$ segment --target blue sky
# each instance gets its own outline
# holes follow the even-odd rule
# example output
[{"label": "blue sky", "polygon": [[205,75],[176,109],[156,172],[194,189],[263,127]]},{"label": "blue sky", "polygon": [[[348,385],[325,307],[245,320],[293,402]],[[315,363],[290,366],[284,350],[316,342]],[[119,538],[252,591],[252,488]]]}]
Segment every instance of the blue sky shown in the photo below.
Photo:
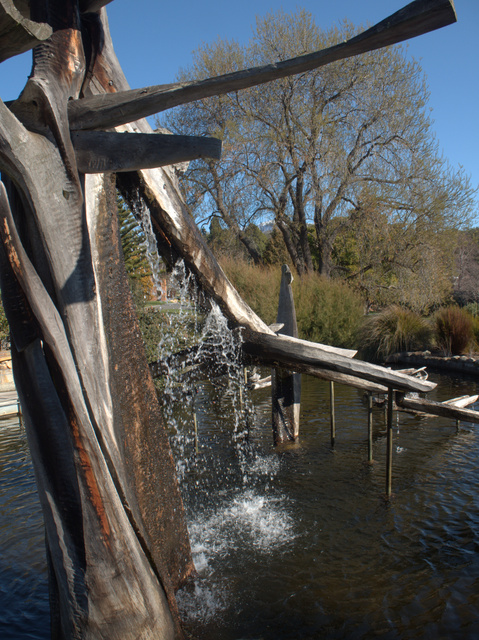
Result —
[{"label": "blue sky", "polygon": [[[346,18],[357,24],[374,24],[407,4],[407,0],[304,0],[300,2],[283,0],[242,0],[238,3],[218,0],[179,0],[169,3],[152,0],[113,0],[107,8],[115,49],[131,86],[138,87],[174,81],[179,67],[186,67],[191,63],[193,51],[203,43],[212,42],[218,37],[245,42],[249,39],[256,15],[263,15],[279,9],[290,12],[303,7],[311,12],[319,26],[327,28]],[[479,27],[479,0],[454,0],[459,22],[445,28],[409,41],[408,54],[420,60],[428,81],[434,129],[441,149],[454,168],[461,164],[471,177],[473,185],[479,186],[479,47],[477,43],[477,31]],[[31,53],[0,64],[0,96],[4,101],[16,98],[24,85],[30,69]]]}]

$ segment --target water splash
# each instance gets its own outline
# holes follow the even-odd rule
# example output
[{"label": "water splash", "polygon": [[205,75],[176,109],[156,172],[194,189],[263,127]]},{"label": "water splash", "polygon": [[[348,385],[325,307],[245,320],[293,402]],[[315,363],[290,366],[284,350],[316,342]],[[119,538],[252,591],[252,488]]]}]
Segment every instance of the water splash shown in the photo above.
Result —
[{"label": "water splash", "polygon": [[253,553],[258,553],[264,562],[265,555],[276,554],[287,547],[295,538],[294,521],[288,512],[286,499],[280,495],[265,495],[263,491],[249,490],[239,491],[219,504],[217,508],[198,517],[188,524],[194,561],[199,575],[193,586],[181,590],[177,596],[179,608],[184,620],[210,622],[228,608],[231,600],[228,593],[228,585],[222,576],[232,557],[247,553],[250,558]]},{"label": "water splash", "polygon": [[159,255],[156,241],[151,222],[150,211],[138,191],[129,198],[129,203],[137,220],[140,222],[144,235],[144,244],[147,260],[151,270],[155,290],[158,298],[161,299],[164,292],[163,288],[161,275],[162,271],[162,261]]}]

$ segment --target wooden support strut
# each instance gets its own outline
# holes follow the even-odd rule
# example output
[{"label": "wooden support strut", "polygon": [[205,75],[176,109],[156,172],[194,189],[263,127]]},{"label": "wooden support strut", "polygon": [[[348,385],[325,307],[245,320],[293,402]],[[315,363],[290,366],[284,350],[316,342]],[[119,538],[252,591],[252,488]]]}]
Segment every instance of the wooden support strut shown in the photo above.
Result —
[{"label": "wooden support strut", "polygon": [[147,169],[176,164],[201,158],[210,158],[219,160],[221,156],[221,140],[215,138],[161,134],[105,132],[80,132],[72,132],[72,141],[75,152],[78,169],[83,173],[102,173],[136,171],[140,169]]},{"label": "wooden support strut", "polygon": [[364,32],[347,41],[326,49],[284,61],[259,67],[247,69],[200,81],[156,86],[70,101],[68,112],[72,129],[99,129],[121,125],[185,103],[251,87],[277,79],[315,69],[335,61],[354,56],[383,47],[395,44],[450,24],[457,20],[452,0],[416,0]]},{"label": "wooden support strut", "polygon": [[368,391],[367,395],[368,413],[368,462],[370,465],[373,461],[373,406],[372,393]]},{"label": "wooden support strut", "polygon": [[394,396],[394,392],[391,387],[388,391],[387,418],[387,422],[386,467],[386,488],[385,493],[386,499],[390,499],[392,492],[392,468],[393,446],[393,418]]},{"label": "wooden support strut", "polygon": [[336,432],[335,409],[335,395],[334,382],[330,381],[330,418],[331,440],[331,447],[334,449],[336,437]]}]

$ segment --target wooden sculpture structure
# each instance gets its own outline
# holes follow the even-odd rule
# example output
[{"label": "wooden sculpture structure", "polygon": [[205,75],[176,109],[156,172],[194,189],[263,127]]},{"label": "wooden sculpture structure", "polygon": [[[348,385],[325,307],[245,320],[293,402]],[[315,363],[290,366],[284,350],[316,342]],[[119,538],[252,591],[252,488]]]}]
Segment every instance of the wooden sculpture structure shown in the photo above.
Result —
[{"label": "wooden sculpture structure", "polygon": [[183,510],[173,462],[129,294],[119,242],[114,173],[124,193],[135,192],[149,208],[160,252],[170,261],[181,255],[201,286],[216,299],[231,322],[244,328],[244,351],[252,360],[366,387],[426,391],[434,386],[382,368],[353,361],[347,353],[273,333],[245,304],[227,280],[183,207],[171,169],[158,167],[204,156],[220,157],[220,143],[212,139],[154,135],[143,117],[182,103],[243,88],[324,65],[332,61],[402,41],[453,22],[456,16],[450,0],[418,0],[353,40],[293,60],[202,81],[130,90],[112,48],[105,7],[109,0],[0,0],[0,61],[33,48],[33,70],[20,97],[9,105],[0,101],[0,188],[1,282],[4,305],[11,329],[14,375],[25,419],[45,522],[53,638],[155,638],[179,638],[182,634],[174,593],[194,571]]},{"label": "wooden sculpture structure", "polygon": [[[272,417],[273,439],[275,444],[297,440],[299,436],[300,403],[301,391],[301,374],[289,371],[285,369],[278,368],[272,370],[271,380],[272,388]],[[276,321],[278,326],[277,333],[298,338],[298,331],[292,287],[293,276],[288,265],[284,264],[282,268],[282,276],[280,286],[278,309]]]}]

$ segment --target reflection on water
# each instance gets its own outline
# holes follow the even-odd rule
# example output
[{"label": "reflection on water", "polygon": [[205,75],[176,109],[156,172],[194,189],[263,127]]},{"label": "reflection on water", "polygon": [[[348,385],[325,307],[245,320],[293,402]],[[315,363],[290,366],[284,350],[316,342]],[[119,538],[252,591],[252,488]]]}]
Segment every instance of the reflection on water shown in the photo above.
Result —
[{"label": "reflection on water", "polygon": [[[271,435],[269,390],[253,391],[254,411],[248,414],[248,429],[236,429],[232,411],[238,412],[237,397],[227,388],[200,385],[192,401],[197,415],[199,455],[195,454],[191,408],[182,407],[183,420],[178,420],[171,436],[178,464],[198,578],[178,595],[188,634],[200,640],[382,638],[479,638],[479,559],[478,428],[463,422],[459,427],[445,419],[399,414],[395,425],[393,500],[384,502],[386,441],[383,410],[374,409],[374,465],[367,465],[367,412],[360,392],[336,385],[336,446],[332,452],[329,439],[329,388],[326,383],[303,377],[301,444],[274,452]],[[24,433],[18,426],[6,430],[0,422],[0,635],[1,639],[48,638],[48,605],[42,529]],[[477,392],[476,381],[441,377],[441,389],[428,396],[439,400]]]},{"label": "reflection on water", "polygon": [[5,640],[17,640],[24,639],[42,640],[50,637],[49,609],[43,525],[38,498],[36,492],[34,476],[26,440],[25,430],[16,419],[0,420],[0,639]]}]

